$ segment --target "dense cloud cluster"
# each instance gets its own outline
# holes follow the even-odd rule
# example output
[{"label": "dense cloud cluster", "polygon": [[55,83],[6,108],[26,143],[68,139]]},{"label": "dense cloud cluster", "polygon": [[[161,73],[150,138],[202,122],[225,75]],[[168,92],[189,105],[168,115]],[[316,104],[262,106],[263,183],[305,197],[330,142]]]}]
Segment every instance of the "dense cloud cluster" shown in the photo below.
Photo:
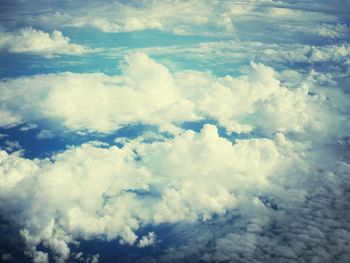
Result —
[{"label": "dense cloud cluster", "polygon": [[[179,72],[173,77],[166,68],[141,53],[128,55],[129,65],[122,76],[112,77],[98,73],[82,74],[62,73],[2,81],[2,100],[7,107],[6,112],[19,114],[17,119],[28,122],[41,118],[61,119],[66,127],[75,130],[109,132],[126,123],[141,122],[172,127],[173,139],[160,136],[159,142],[147,143],[147,136],[125,141],[122,148],[93,142],[68,149],[47,159],[28,160],[15,153],[1,152],[1,187],[2,213],[17,224],[34,261],[41,262],[48,255],[35,249],[40,244],[49,248],[61,260],[69,258],[69,245],[79,239],[91,239],[102,236],[106,240],[119,238],[121,243],[136,244],[141,247],[153,244],[157,235],[153,233],[139,238],[134,231],[143,226],[167,223],[206,221],[217,215],[235,214],[243,217],[242,224],[252,221],[245,232],[237,232],[235,223],[231,234],[222,234],[211,249],[215,252],[202,256],[207,262],[231,260],[242,254],[242,262],[255,253],[262,253],[259,247],[267,239],[275,243],[275,229],[266,237],[259,236],[275,224],[282,229],[280,234],[301,236],[284,228],[297,223],[291,216],[299,216],[300,208],[314,225],[318,221],[313,214],[319,202],[324,198],[326,214],[334,197],[330,195],[322,196],[323,189],[344,181],[349,172],[348,165],[342,161],[342,152],[337,153],[346,138],[349,123],[338,107],[348,112],[348,106],[337,100],[339,94],[320,90],[318,95],[309,96],[307,86],[290,89],[282,86],[273,69],[253,62],[250,75],[234,78],[229,76],[221,78],[202,72]],[[218,135],[216,125],[205,125],[200,133],[175,128],[176,122],[211,117],[229,132],[247,132],[259,128],[264,138],[249,138],[233,142]],[[331,238],[334,231],[346,239],[347,228],[338,231],[330,224],[330,230],[315,228],[314,233]],[[286,252],[288,257],[298,257],[300,252]],[[340,202],[337,213],[348,204]],[[281,244],[279,255],[286,250]],[[269,201],[277,204],[277,211]],[[303,220],[300,227],[307,226]],[[342,195],[342,188],[332,187],[339,190]],[[315,139],[311,133],[318,133]]]},{"label": "dense cloud cluster", "polygon": [[[95,144],[87,144],[67,150],[48,159],[38,160],[27,160],[15,154],[1,153],[1,175],[3,179],[1,187],[2,212],[21,227],[20,231],[29,249],[34,251],[41,242],[64,260],[69,256],[68,243],[80,238],[89,239],[100,236],[109,240],[119,237],[123,243],[134,244],[138,239],[133,231],[144,225],[168,222],[190,222],[210,219],[213,214],[223,214],[229,209],[243,207],[251,202],[253,206],[263,206],[256,196],[269,186],[269,178],[280,164],[284,156],[274,141],[269,139],[260,139],[242,140],[233,145],[230,141],[218,136],[216,126],[206,125],[200,133],[185,132],[169,141],[146,144],[139,141],[132,141],[120,148],[113,146],[102,148]],[[151,243],[155,235],[150,233],[148,237],[144,237],[138,242],[141,247]]]},{"label": "dense cloud cluster", "polygon": [[[167,68],[151,59],[143,53],[136,53],[127,55],[128,65],[121,76],[110,76],[99,73],[86,73],[82,74],[66,73],[32,76],[5,80],[0,83],[1,100],[2,102],[1,115],[5,116],[1,125],[7,127],[42,118],[48,118],[63,122],[67,128],[79,131],[85,131],[110,132],[130,123],[137,123],[154,124],[165,127],[186,121],[191,121],[212,118],[228,131],[238,133],[251,131],[257,128],[262,129],[265,133],[278,132],[301,132],[307,129],[319,131],[326,120],[327,113],[317,116],[311,116],[321,105],[325,106],[319,111],[337,111],[328,100],[335,100],[340,96],[346,97],[349,95],[330,92],[326,90],[318,89],[316,96],[308,96],[309,86],[304,83],[292,89],[283,86],[278,79],[274,70],[261,64],[251,63],[252,71],[247,75],[234,78],[230,76],[216,77],[209,73],[194,71],[179,72],[174,75],[170,74]],[[346,120],[341,115],[334,119],[328,121],[334,121],[334,125],[342,125]],[[338,105],[348,112],[348,107],[345,102]]]},{"label": "dense cloud cluster", "polygon": [[[0,65],[0,229],[1,261],[15,262],[19,260],[18,250],[34,263],[61,262],[141,262],[350,262],[350,230],[350,150],[350,100],[349,91],[350,57],[348,12],[350,7],[346,1],[224,1],[158,1],[109,1],[102,5],[91,1],[68,2],[51,3],[38,1],[29,5],[27,1],[4,2],[0,20],[0,58],[14,73]],[[115,245],[116,251],[110,259],[99,246],[86,248],[88,242],[102,242]],[[115,70],[105,71],[102,65],[111,61]],[[45,154],[27,154],[33,148]]]}]

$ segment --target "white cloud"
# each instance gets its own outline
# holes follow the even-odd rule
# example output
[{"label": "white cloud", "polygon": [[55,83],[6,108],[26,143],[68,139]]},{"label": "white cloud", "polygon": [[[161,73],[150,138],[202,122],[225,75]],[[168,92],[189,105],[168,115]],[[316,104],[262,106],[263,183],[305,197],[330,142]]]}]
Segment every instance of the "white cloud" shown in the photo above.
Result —
[{"label": "white cloud", "polygon": [[[163,127],[191,120],[196,120],[210,117],[216,119],[227,131],[246,132],[259,128],[268,133],[277,131],[288,132],[302,132],[306,129],[316,129],[317,123],[322,122],[322,118],[327,116],[327,111],[333,111],[332,101],[337,102],[341,96],[348,97],[345,93],[339,96],[334,92],[318,89],[318,96],[308,96],[309,87],[304,84],[296,87],[288,88],[283,86],[278,79],[278,75],[272,68],[259,64],[252,63],[250,74],[237,77],[217,77],[209,73],[190,71],[181,71],[171,75],[169,70],[143,53],[133,53],[126,57],[127,65],[120,76],[110,76],[100,73],[65,73],[42,75],[0,81],[0,90],[2,105],[2,112],[6,112],[3,126],[12,126],[22,122],[34,121],[44,118],[62,123],[68,128],[78,131],[95,131],[108,133],[114,131],[127,124],[136,123],[154,124]],[[326,105],[323,115],[315,116],[315,109],[321,105]],[[325,92],[331,101],[325,101]],[[313,81],[307,84],[312,87]],[[342,120],[341,116],[334,121]]]},{"label": "white cloud", "polygon": [[[77,130],[90,130],[106,132],[116,130],[124,124],[136,122],[156,123],[195,119],[196,115],[192,111],[192,103],[184,98],[174,86],[174,81],[166,68],[152,60],[144,54],[138,54],[128,56],[129,67],[125,69],[124,75],[117,77],[110,77],[101,73],[87,74],[79,74],[65,73],[54,75],[45,75],[32,78],[22,78],[12,81],[2,82],[2,100],[12,110],[12,114],[8,113],[8,108],[2,110],[7,113],[4,126],[14,125],[18,123],[17,111],[22,112],[24,119],[32,119],[40,116],[54,119],[63,120],[67,127]],[[9,85],[13,87],[9,93]]]},{"label": "white cloud", "polygon": [[325,25],[318,27],[316,27],[315,32],[317,34],[320,36],[332,38],[340,38],[345,36],[348,31],[346,24],[341,24],[337,23],[336,25]]},{"label": "white cloud", "polygon": [[31,161],[14,154],[1,153],[1,209],[9,219],[17,223],[20,228],[21,235],[26,242],[29,253],[40,261],[46,256],[42,253],[35,250],[40,243],[62,259],[67,259],[69,255],[68,244],[80,238],[87,239],[102,236],[108,240],[119,238],[122,243],[132,244],[138,242],[139,246],[151,245],[155,240],[155,233],[139,239],[134,232],[142,225],[151,224],[155,225],[168,222],[191,222],[210,219],[213,214],[225,214],[228,209],[243,208],[250,204],[256,206],[256,197],[264,192],[269,186],[270,176],[276,177],[275,171],[285,166],[285,158],[275,141],[268,139],[255,139],[238,141],[234,146],[230,141],[218,136],[216,126],[206,125],[199,134],[188,131],[169,141],[143,144],[137,140],[129,142],[121,149],[114,146],[107,148],[101,148],[88,144],[69,149],[48,159]]},{"label": "white cloud", "polygon": [[93,256],[92,257],[90,263],[98,263],[99,261],[99,255],[98,254]]},{"label": "white cloud", "polygon": [[24,131],[24,132],[34,129],[38,128],[38,125],[35,123],[34,123],[28,122],[30,123],[26,123],[22,128],[21,126],[20,131]]},{"label": "white cloud", "polygon": [[154,244],[156,239],[156,236],[154,232],[149,232],[148,235],[143,236],[139,242],[138,245],[138,247],[142,248],[145,247],[150,246]]},{"label": "white cloud", "polygon": [[41,139],[39,140],[46,139],[50,139],[56,136],[54,134],[52,131],[44,129],[45,130],[41,130],[37,135],[37,139]]},{"label": "white cloud", "polygon": [[[167,249],[159,249],[156,259],[163,262],[179,262],[189,258],[193,261],[216,262],[232,261],[237,262],[298,262],[302,260],[320,262],[347,261],[350,255],[347,249],[350,239],[349,215],[346,208],[350,205],[348,176],[350,169],[349,162],[343,160],[345,147],[331,140],[323,141],[314,140],[307,142],[303,141],[299,142],[288,140],[282,134],[278,134],[275,139],[275,143],[280,147],[280,156],[287,156],[282,162],[285,168],[273,170],[276,176],[271,176],[263,193],[257,193],[258,198],[238,206],[239,211],[230,208],[226,214],[210,221],[191,224],[178,224],[167,235],[178,237],[178,242],[169,244]],[[249,193],[244,188],[243,193]]]},{"label": "white cloud", "polygon": [[26,27],[14,32],[0,32],[0,48],[12,53],[31,53],[50,57],[54,55],[64,54],[77,55],[87,53],[88,49],[80,45],[70,43],[70,39],[62,35],[60,31],[55,30],[50,34],[46,32],[35,29],[31,27]]},{"label": "white cloud", "polygon": [[0,109],[0,126],[3,127],[9,127],[14,126],[21,123],[22,122],[21,117],[17,114],[13,112],[12,113],[4,109]]},{"label": "white cloud", "polygon": [[[124,145],[120,148],[96,142],[70,148],[47,159],[26,160],[18,153],[10,154],[0,151],[0,208],[8,219],[16,223],[27,246],[28,254],[37,262],[46,262],[49,256],[38,249],[39,245],[46,247],[60,260],[67,260],[70,256],[69,245],[80,239],[89,240],[102,237],[107,240],[118,239],[123,244],[135,244],[140,247],[154,244],[156,233],[139,237],[136,230],[146,225],[157,226],[164,223],[173,223],[208,226],[206,232],[201,228],[196,238],[198,245],[188,244],[188,248],[179,247],[176,257],[179,261],[193,252],[207,262],[231,260],[246,262],[253,257],[270,262],[274,252],[281,259],[309,258],[302,248],[316,244],[329,252],[322,255],[330,259],[343,252],[349,230],[339,218],[347,203],[339,201],[336,211],[329,208],[331,203],[347,193],[346,177],[349,168],[344,160],[348,145],[347,140],[349,125],[347,115],[350,111],[347,94],[337,87],[326,88],[318,85],[324,79],[336,85],[329,77],[313,72],[306,76],[292,70],[279,73],[264,65],[252,63],[249,73],[236,77],[218,77],[208,72],[182,71],[171,74],[167,68],[140,52],[127,56],[128,65],[120,76],[108,76],[100,73],[86,74],[62,73],[2,80],[0,88],[4,111],[19,115],[22,120],[27,121],[39,118],[58,119],[71,129],[110,132],[126,123],[141,122],[159,125],[161,130],[173,132],[173,140],[149,132],[136,139],[116,139]],[[214,118],[228,130],[239,131],[257,128],[266,137],[232,141],[218,136],[217,126],[205,125],[200,133],[179,129],[176,124],[185,120],[206,117]],[[334,213],[325,222],[322,215],[318,216],[320,200],[327,205],[322,212],[327,215]],[[286,234],[282,237],[292,243],[286,243],[274,232],[276,225]],[[325,243],[323,235],[339,244],[339,249]],[[315,260],[320,258],[320,249],[314,248],[310,252]],[[215,214],[220,216],[219,231],[213,226]],[[176,256],[163,250],[165,263]],[[281,79],[288,83],[294,78],[296,83],[290,87],[283,86]],[[323,194],[330,186],[335,195]],[[310,97],[307,92],[312,88],[317,93]],[[143,143],[149,138],[158,140],[151,143]],[[195,250],[212,252],[205,255]],[[340,229],[332,224],[340,224],[344,229]],[[209,249],[204,245],[211,244]]]},{"label": "white cloud", "polygon": [[34,4],[27,1],[16,2],[16,8],[7,13],[3,14],[7,26],[20,25],[34,26],[39,28],[62,29],[70,27],[94,27],[106,32],[127,32],[154,29],[184,35],[226,36],[230,38],[243,36],[254,41],[275,38],[282,40],[293,35],[301,41],[305,36],[335,38],[346,36],[347,31],[345,23],[347,6],[344,2],[336,1],[319,2],[311,1],[293,2],[287,1],[211,1],[207,0],[171,1],[158,0],[156,1],[114,1],[99,5],[92,1],[84,1],[85,8],[81,9],[81,2],[54,4],[44,1],[40,1]]},{"label": "white cloud", "polygon": [[162,29],[162,26],[159,21],[151,19],[149,20],[142,19],[135,17],[128,17],[121,21],[116,20],[114,21],[109,19],[103,18],[94,18],[96,19],[88,18],[81,18],[73,20],[72,24],[77,27],[88,26],[92,26],[100,29],[105,32],[124,32],[140,30],[151,29]]},{"label": "white cloud", "polygon": [[[230,13],[234,13],[236,9],[229,4],[225,4],[225,9],[215,2],[193,0],[191,1],[179,1],[173,2],[165,1],[143,2],[110,2],[103,6],[90,2],[85,2],[88,7],[85,13],[75,12],[71,13],[67,10],[50,14],[56,25],[79,27],[94,27],[106,32],[126,32],[151,29],[162,30],[179,34],[198,34],[199,31],[202,34],[231,34],[234,28]],[[45,14],[29,18],[30,23],[46,24],[54,23],[49,19],[49,15]],[[241,12],[245,9],[241,7]]]},{"label": "white cloud", "polygon": [[[48,3],[42,1],[34,4],[23,1],[17,4],[17,9],[6,15],[7,20],[14,24],[19,21],[28,25],[43,27],[61,28],[68,27],[95,27],[107,32],[125,32],[151,29],[162,30],[179,34],[230,36],[238,32],[245,35],[246,32],[256,32],[255,36],[262,32],[265,38],[274,36],[266,36],[271,26],[281,34],[285,34],[285,26],[297,33],[303,32],[308,34],[331,37],[339,37],[343,31],[340,27],[331,25],[342,22],[341,17],[346,9],[344,3],[339,5],[339,1],[334,1],[321,3],[312,1],[293,3],[289,1],[224,1],[195,0],[185,1],[161,1],[115,1],[106,3],[101,6],[92,1],[84,1],[86,9],[82,10],[80,2],[55,5],[53,9]],[[317,29],[322,20],[326,26]],[[307,28],[300,24],[308,24]],[[254,28],[250,25],[255,21]]]}]

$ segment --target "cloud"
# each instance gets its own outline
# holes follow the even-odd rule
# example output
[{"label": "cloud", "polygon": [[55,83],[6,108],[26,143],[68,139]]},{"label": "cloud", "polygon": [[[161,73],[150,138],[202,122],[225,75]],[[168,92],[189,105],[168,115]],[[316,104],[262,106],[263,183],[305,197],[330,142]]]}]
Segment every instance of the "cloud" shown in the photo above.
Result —
[{"label": "cloud", "polygon": [[347,27],[346,24],[339,24],[339,23],[335,25],[323,25],[319,27],[315,27],[317,28],[313,31],[320,36],[324,37],[335,38],[340,38],[345,36],[345,34],[349,32]]},{"label": "cloud", "polygon": [[[170,47],[159,47],[141,48],[139,50],[153,56],[175,56],[179,59],[184,59],[188,58],[205,63],[211,63],[220,68],[228,64],[233,61],[239,65],[243,61],[257,61],[275,67],[280,67],[288,63],[306,63],[307,68],[298,68],[299,73],[304,73],[308,68],[316,63],[323,63],[329,73],[334,72],[333,62],[339,63],[343,67],[348,68],[349,60],[350,47],[348,43],[325,44],[325,45],[294,44],[279,43],[279,44],[254,41],[227,40],[222,41],[206,42],[186,46],[182,45],[173,45]],[[239,70],[240,68],[230,70]]]},{"label": "cloud", "polygon": [[[190,71],[182,71],[171,74],[165,66],[158,63],[143,53],[136,52],[126,56],[127,64],[120,76],[110,76],[100,73],[65,73],[40,75],[3,80],[0,84],[0,89],[2,105],[2,112],[6,112],[4,127],[16,125],[20,119],[24,122],[35,121],[43,118],[63,123],[67,128],[78,131],[102,132],[107,133],[112,132],[130,123],[141,123],[161,126],[208,118],[213,118],[229,132],[249,132],[258,128],[267,133],[279,131],[284,132],[302,132],[306,129],[320,130],[316,127],[326,114],[314,116],[314,109],[323,104],[328,104],[330,112],[332,107],[331,102],[326,102],[321,88],[318,92],[319,96],[312,97],[308,95],[309,86],[302,84],[298,87],[288,88],[283,86],[277,78],[277,74],[272,68],[259,64],[251,63],[251,73],[234,78],[230,76],[217,77],[209,73]],[[328,98],[338,100],[334,92],[327,92]],[[341,117],[334,119],[341,121]]]},{"label": "cloud", "polygon": [[22,148],[19,142],[18,141],[14,141],[6,140],[3,143],[3,147],[6,151],[11,152],[22,149]]},{"label": "cloud", "polygon": [[[279,158],[286,157],[278,163],[284,166],[277,166],[262,193],[255,192],[260,197],[240,205],[234,209],[229,209],[226,214],[204,222],[196,222],[192,224],[179,223],[167,235],[178,237],[177,242],[170,242],[166,249],[156,250],[157,256],[152,258],[162,262],[179,262],[190,259],[194,262],[224,262],[228,261],[241,262],[290,262],[311,261],[320,262],[347,261],[350,255],[346,248],[350,240],[350,229],[348,225],[349,216],[345,207],[349,207],[349,189],[348,176],[350,167],[348,162],[342,159],[347,148],[336,142],[315,140],[311,142],[287,140],[280,133],[274,140],[280,151]],[[243,189],[243,193],[248,193],[247,189]]]},{"label": "cloud", "polygon": [[169,141],[148,144],[136,139],[119,148],[113,146],[102,148],[89,144],[69,149],[48,159],[37,160],[28,160],[16,154],[1,153],[1,209],[6,217],[16,223],[26,244],[28,252],[34,259],[47,257],[42,252],[37,251],[39,244],[50,249],[56,256],[67,260],[70,250],[68,245],[79,239],[92,239],[100,236],[108,240],[119,238],[122,243],[132,244],[138,242],[140,247],[152,244],[155,240],[155,233],[139,238],[134,231],[146,224],[156,225],[169,222],[194,222],[198,220],[209,220],[213,214],[224,214],[230,209],[245,207],[250,203],[254,206],[262,206],[261,202],[256,199],[269,185],[270,178],[280,166],[284,166],[284,157],[275,140],[265,139],[257,139],[243,140],[233,144],[228,140],[218,136],[216,126],[206,125],[199,134],[189,130]]},{"label": "cloud", "polygon": [[88,52],[88,49],[80,45],[70,43],[70,38],[63,36],[61,32],[55,30],[50,34],[43,31],[37,30],[31,27],[26,27],[18,30],[14,32],[0,32],[0,49],[5,50],[12,53],[30,53],[49,57],[55,55],[63,54],[76,55],[80,55]]},{"label": "cloud", "polygon": [[156,236],[154,232],[149,232],[148,235],[143,236],[139,242],[138,245],[138,247],[142,248],[145,247],[150,246],[154,244],[156,239]]},{"label": "cloud", "polygon": [[55,136],[52,131],[44,129],[45,130],[41,130],[37,135],[37,139],[41,139],[39,140],[46,139],[50,139],[54,137],[55,137]]},{"label": "cloud", "polygon": [[[126,32],[151,29],[159,30],[181,34],[207,34],[211,35],[219,33],[226,34],[232,33],[234,28],[230,14],[230,6],[226,4],[227,8],[223,8],[218,3],[210,1],[202,1],[194,0],[189,2],[179,1],[174,2],[164,1],[145,2],[143,1],[116,1],[107,3],[102,6],[90,1],[85,1],[86,10],[82,13],[80,5],[74,3],[57,5],[54,10],[47,8],[47,3],[43,2],[39,5],[31,6],[27,2],[17,3],[17,10],[12,10],[12,16],[7,19],[11,21],[17,21],[19,13],[21,16],[21,21],[25,21],[30,25],[35,25],[39,27],[46,27],[54,25],[61,28],[66,27],[94,27],[106,32]],[[47,12],[33,14],[33,8],[36,10],[44,10]],[[30,9],[28,13],[22,11]]]},{"label": "cloud", "polygon": [[[270,218],[266,224],[264,215],[258,214],[242,217],[227,216],[210,223],[198,224],[193,227],[184,226],[180,227],[173,232],[174,235],[190,231],[189,236],[184,238],[183,242],[172,251],[181,251],[180,255],[169,250],[164,252],[158,257],[165,261],[182,260],[191,256],[193,261],[215,262],[233,260],[237,262],[255,261],[260,262],[299,262],[303,260],[320,262],[347,261],[350,255],[345,248],[349,241],[350,228],[347,226],[348,216],[343,208],[349,205],[347,194],[349,188],[346,177],[350,166],[342,161],[333,166],[328,164],[321,165],[325,170],[319,173],[315,171],[314,175],[308,178],[309,185],[303,180],[303,187],[307,189],[305,199],[297,205],[289,205],[285,207],[292,199],[276,202],[277,207],[269,210],[267,214]],[[302,193],[296,191],[293,198],[301,199]],[[287,193],[291,191],[286,185],[284,189]],[[194,241],[190,237],[197,237]],[[284,196],[281,192],[280,197]],[[234,218],[234,224],[231,223]]]},{"label": "cloud", "polygon": [[34,129],[38,128],[38,125],[35,123],[28,123],[19,129],[21,130],[19,131],[24,131],[24,132]]},{"label": "cloud", "polygon": [[[2,3],[0,46],[6,62],[16,56],[15,66],[3,71],[8,78],[0,78],[0,214],[6,222],[0,228],[6,242],[20,237],[22,243],[16,245],[15,251],[0,249],[1,260],[19,260],[18,247],[34,262],[106,262],[114,256],[124,262],[348,262],[350,258],[349,195],[350,100],[349,93],[350,53],[347,20],[349,6],[346,1],[224,1],[114,1],[101,5],[93,1],[84,1],[83,9],[80,1],[60,3],[22,0]],[[38,57],[28,66],[21,64],[23,58],[31,60],[33,54],[54,58],[49,60]],[[123,56],[118,73],[107,66]],[[93,50],[80,45],[81,41],[102,48]],[[58,55],[83,55],[78,63],[75,57]],[[26,152],[39,152],[36,159]],[[91,26],[98,37],[90,37]],[[76,72],[59,72],[63,69]],[[40,149],[43,143],[45,156]]]}]

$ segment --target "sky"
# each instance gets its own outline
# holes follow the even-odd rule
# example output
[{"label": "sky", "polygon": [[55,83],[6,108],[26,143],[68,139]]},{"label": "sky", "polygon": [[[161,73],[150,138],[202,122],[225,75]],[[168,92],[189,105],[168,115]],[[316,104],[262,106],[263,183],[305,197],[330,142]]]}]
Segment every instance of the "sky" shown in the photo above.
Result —
[{"label": "sky", "polygon": [[125,0],[105,1],[0,0],[0,262],[112,263],[199,262],[343,263],[350,262],[350,3],[346,0],[246,0]]}]

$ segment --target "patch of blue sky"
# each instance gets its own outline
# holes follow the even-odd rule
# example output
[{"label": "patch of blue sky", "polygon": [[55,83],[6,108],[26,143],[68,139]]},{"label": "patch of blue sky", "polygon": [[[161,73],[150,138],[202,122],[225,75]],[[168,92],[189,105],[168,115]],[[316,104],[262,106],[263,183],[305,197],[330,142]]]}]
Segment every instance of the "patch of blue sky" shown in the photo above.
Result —
[{"label": "patch of blue sky", "polygon": [[[24,151],[23,156],[29,159],[50,157],[53,153],[61,152],[72,146],[76,146],[93,141],[98,141],[106,144],[107,145],[115,145],[122,148],[124,144],[114,141],[118,138],[124,138],[130,140],[137,138],[148,132],[152,132],[164,138],[170,139],[174,136],[166,132],[160,132],[157,126],[142,124],[129,124],[113,132],[107,134],[94,132],[95,133],[77,133],[72,131],[61,129],[43,122],[34,128],[27,130],[21,129],[27,125],[24,124],[9,128],[0,128],[0,134],[6,135],[2,138],[0,138],[0,148],[6,148],[6,141],[17,141],[21,146]],[[180,124],[180,127],[186,130],[192,130],[199,133],[205,124],[212,124],[217,126],[219,135],[220,136],[229,140],[233,143],[240,139],[257,138],[265,137],[265,135],[257,129],[247,133],[229,133],[214,119],[207,118],[199,121],[187,122]],[[162,140],[157,137],[154,138],[146,136],[142,143],[151,143]],[[48,130],[52,135],[45,138],[40,138],[40,133],[44,130]],[[18,150],[17,148],[12,151]],[[103,145],[99,147],[104,147]]]},{"label": "patch of blue sky", "polygon": [[[103,72],[108,75],[113,75],[120,74],[120,64],[122,63],[125,52],[124,50],[121,54],[116,52],[114,56],[106,56],[102,54],[95,54],[80,56],[62,55],[51,58],[42,58],[41,56],[26,54],[21,54],[3,53],[0,59],[0,74],[2,78],[12,78],[20,76],[24,76],[40,74],[47,74],[58,73],[67,71],[77,73]],[[209,71],[218,76],[223,76],[227,75],[236,76],[241,73],[240,66],[233,62],[220,62],[213,60],[185,59],[181,56],[163,55],[156,55],[151,56],[174,71],[179,70],[188,70]],[[240,60],[241,66],[249,65],[250,60]]]},{"label": "patch of blue sky", "polygon": [[2,78],[12,78],[20,76],[24,76],[40,74],[49,74],[69,71],[78,73],[91,72],[95,72],[102,68],[115,68],[115,61],[110,61],[105,59],[103,60],[96,59],[96,56],[81,56],[61,55],[50,58],[43,58],[42,56],[31,54],[2,53],[0,57],[0,74]]},{"label": "patch of blue sky", "polygon": [[245,58],[234,60],[227,61],[223,60],[219,61],[215,58],[207,57],[192,57],[184,49],[184,55],[179,54],[171,55],[173,54],[155,55],[150,55],[155,59],[169,68],[174,71],[183,70],[193,70],[205,72],[210,72],[216,76],[222,77],[227,75],[234,76],[238,76],[242,74],[242,69],[250,64],[250,59]]},{"label": "patch of blue sky", "polygon": [[[48,57],[44,57],[36,54],[18,54],[3,52],[0,58],[0,75],[2,78],[7,77],[15,77],[23,75],[29,75],[55,73],[66,71],[79,73],[90,72],[102,72],[109,75],[114,75],[120,72],[118,65],[126,53],[137,49],[163,47],[171,47],[177,45],[184,49],[195,44],[218,41],[219,38],[198,35],[188,36],[177,35],[165,32],[154,30],[146,30],[130,32],[114,33],[107,33],[97,29],[83,27],[85,28],[65,28],[62,33],[71,39],[71,43],[79,44],[93,50],[91,52],[81,55],[65,55],[59,54]],[[191,69],[198,70],[215,70],[217,74],[220,72],[214,64],[201,61],[197,61],[193,59],[184,60],[183,57],[169,56],[165,58],[175,64],[177,68]]]},{"label": "patch of blue sky", "polygon": [[[146,235],[150,232],[154,232],[157,237],[155,246],[148,246],[141,248],[135,245],[129,246],[131,245],[120,244],[117,239],[108,242],[102,237],[91,240],[79,240],[79,246],[77,247],[72,244],[70,248],[73,253],[77,253],[82,252],[91,256],[96,254],[100,254],[100,262],[113,263],[138,262],[148,257],[157,257],[162,252],[169,247],[179,245],[180,241],[171,234],[176,226],[176,224],[162,224],[155,226],[144,226],[135,232],[135,233],[139,238]],[[71,262],[82,262],[77,260]]]},{"label": "patch of blue sky", "polygon": [[[171,137],[171,135],[165,132],[159,132],[156,126],[141,124],[129,124],[121,128],[114,132],[108,134],[98,133],[93,133],[79,134],[75,132],[54,127],[52,129],[47,124],[43,123],[35,128],[24,131],[20,129],[26,126],[24,125],[8,128],[0,128],[0,133],[6,136],[0,139],[0,148],[6,148],[6,141],[17,141],[25,151],[24,151],[23,156],[28,159],[41,158],[45,158],[50,156],[55,153],[66,150],[69,147],[76,146],[93,141],[97,141],[111,145],[116,145],[121,148],[123,144],[114,142],[116,138],[121,138],[134,139],[147,132],[155,132],[165,137]],[[46,138],[40,138],[40,133],[44,130],[49,130],[52,135]],[[157,138],[148,138],[143,142],[150,143],[157,140]]]}]

